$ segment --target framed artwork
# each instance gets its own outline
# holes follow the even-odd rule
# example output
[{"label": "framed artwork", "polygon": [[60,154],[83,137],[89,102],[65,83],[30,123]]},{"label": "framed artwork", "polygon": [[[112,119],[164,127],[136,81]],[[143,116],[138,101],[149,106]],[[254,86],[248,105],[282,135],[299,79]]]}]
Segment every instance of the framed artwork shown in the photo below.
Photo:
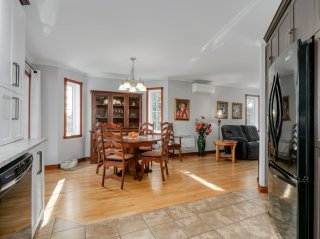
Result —
[{"label": "framed artwork", "polygon": [[223,115],[222,119],[227,119],[228,117],[228,102],[221,101],[217,101],[217,111],[220,110],[222,111]]},{"label": "framed artwork", "polygon": [[290,120],[289,101],[289,96],[283,96],[283,121],[288,121]]},{"label": "framed artwork", "polygon": [[232,103],[232,119],[242,119],[242,103]]},{"label": "framed artwork", "polygon": [[189,121],[190,117],[190,100],[188,99],[177,99],[176,97],[175,102],[175,108],[174,106],[175,112],[174,111],[175,116],[175,120],[185,121]]}]

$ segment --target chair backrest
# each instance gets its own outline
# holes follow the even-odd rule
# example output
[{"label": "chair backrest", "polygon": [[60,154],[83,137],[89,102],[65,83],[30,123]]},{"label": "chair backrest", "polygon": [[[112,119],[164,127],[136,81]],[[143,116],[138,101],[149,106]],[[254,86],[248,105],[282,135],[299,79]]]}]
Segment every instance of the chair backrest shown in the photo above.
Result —
[{"label": "chair backrest", "polygon": [[170,143],[175,143],[175,139],[174,134],[173,125],[171,122],[171,127],[170,131],[169,140]]},{"label": "chair backrest", "polygon": [[104,157],[103,142],[102,138],[100,124],[102,123],[98,123],[96,126],[95,132],[96,146],[97,154],[99,159],[101,159],[98,161],[104,161]]},{"label": "chair backrest", "polygon": [[161,132],[162,141],[161,142],[161,154],[162,156],[166,155],[168,147],[169,139],[171,132],[172,128],[172,124],[168,123],[167,127],[164,127],[162,131]]},{"label": "chair backrest", "polygon": [[163,122],[165,123],[161,123],[161,135],[166,134],[169,129],[171,126],[172,125],[168,122]]},{"label": "chair backrest", "polygon": [[125,151],[123,141],[123,137],[122,130],[121,126],[116,125],[111,123],[102,123],[104,124],[100,124],[101,138],[103,147],[104,157],[106,161],[108,157],[114,155],[122,158],[123,162],[125,160],[124,155]]},{"label": "chair backrest", "polygon": [[139,132],[138,130],[139,135],[153,135],[154,133],[154,123],[141,123],[143,124],[139,124]]}]

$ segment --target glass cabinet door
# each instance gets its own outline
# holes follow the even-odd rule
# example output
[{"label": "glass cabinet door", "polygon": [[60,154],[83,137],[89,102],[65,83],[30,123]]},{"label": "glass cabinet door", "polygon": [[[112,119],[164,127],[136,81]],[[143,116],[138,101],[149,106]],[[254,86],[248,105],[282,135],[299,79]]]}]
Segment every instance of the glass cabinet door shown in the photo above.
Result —
[{"label": "glass cabinet door", "polygon": [[125,104],[125,100],[124,96],[113,96],[112,99],[112,103],[113,107],[112,111],[113,117],[113,123],[118,125],[122,127],[124,127],[124,114]]},{"label": "glass cabinet door", "polygon": [[108,96],[101,96],[97,95],[95,98],[95,113],[96,123],[104,123],[108,122],[108,109],[109,101]]},{"label": "glass cabinet door", "polygon": [[139,127],[140,117],[140,97],[138,96],[130,96],[129,99],[129,128],[137,128]]}]

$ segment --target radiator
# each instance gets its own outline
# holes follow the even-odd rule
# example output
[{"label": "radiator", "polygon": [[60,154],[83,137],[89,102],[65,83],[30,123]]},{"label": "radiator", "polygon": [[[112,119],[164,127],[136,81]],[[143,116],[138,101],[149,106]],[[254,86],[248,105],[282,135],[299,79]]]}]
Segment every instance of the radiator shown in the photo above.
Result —
[{"label": "radiator", "polygon": [[[179,135],[179,137],[183,137],[181,138],[182,150],[183,151],[191,151],[196,149],[196,140],[194,135]],[[177,138],[174,140],[178,143],[179,142],[179,138]]]}]

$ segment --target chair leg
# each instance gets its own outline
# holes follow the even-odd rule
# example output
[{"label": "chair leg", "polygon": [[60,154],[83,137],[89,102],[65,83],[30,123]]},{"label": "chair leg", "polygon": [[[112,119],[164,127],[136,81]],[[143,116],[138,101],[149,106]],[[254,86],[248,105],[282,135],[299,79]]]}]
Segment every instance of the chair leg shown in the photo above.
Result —
[{"label": "chair leg", "polygon": [[144,167],[145,163],[142,159],[141,164],[141,172],[139,177],[139,181],[141,181],[143,177],[144,173]]},{"label": "chair leg", "polygon": [[106,168],[107,167],[103,166],[103,170],[102,179],[102,187],[104,187],[105,178]]},{"label": "chair leg", "polygon": [[180,162],[182,162],[181,153],[181,146],[179,149],[179,156]]},{"label": "chair leg", "polygon": [[96,175],[97,174],[99,173],[99,169],[101,165],[100,164],[100,159],[98,159],[96,171]]},{"label": "chair leg", "polygon": [[173,158],[174,160],[175,154],[175,149],[172,150]]},{"label": "chair leg", "polygon": [[168,168],[167,160],[165,160],[165,163],[166,175],[169,175]]},{"label": "chair leg", "polygon": [[125,169],[125,165],[122,170],[122,176],[121,189],[123,189],[124,183]]},{"label": "chair leg", "polygon": [[163,169],[163,162],[162,159],[160,162],[160,166],[162,178],[162,181],[166,181],[165,180]]}]

